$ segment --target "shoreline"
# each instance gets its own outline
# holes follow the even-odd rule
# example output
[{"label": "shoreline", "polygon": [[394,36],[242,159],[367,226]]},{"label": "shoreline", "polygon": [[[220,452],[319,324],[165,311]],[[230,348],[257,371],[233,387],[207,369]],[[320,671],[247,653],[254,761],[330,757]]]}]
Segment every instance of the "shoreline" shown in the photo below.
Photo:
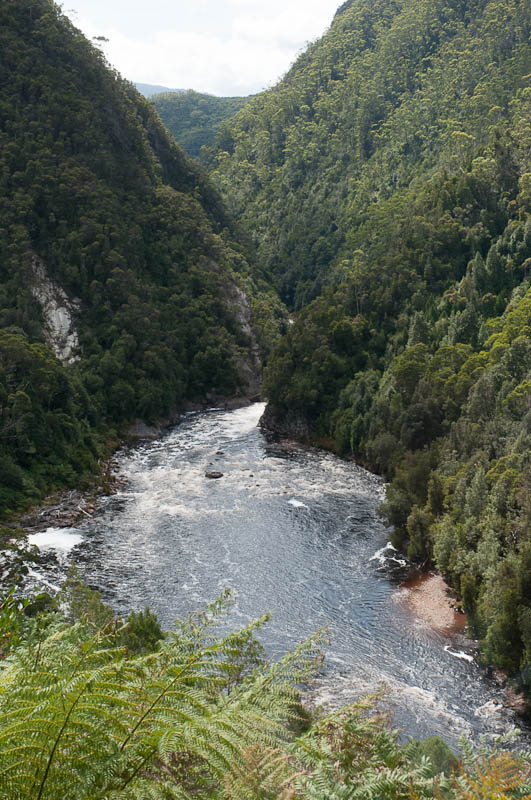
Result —
[{"label": "shoreline", "polygon": [[[432,571],[409,578],[400,585],[399,602],[414,616],[432,630],[450,637],[458,634],[464,637],[468,622],[466,614],[458,611],[455,606],[456,596],[440,574]],[[473,640],[467,639],[471,646],[475,644]]]},{"label": "shoreline", "polygon": [[454,657],[475,663],[481,670],[486,680],[502,691],[502,705],[516,713],[525,725],[529,725],[531,709],[525,695],[517,690],[507,674],[493,666],[481,664],[478,659],[480,651],[478,642],[468,636],[467,629],[468,620],[467,615],[456,608],[457,595],[445,582],[442,576],[433,571],[416,575],[400,584],[395,600],[417,621],[436,634],[449,640],[444,649]]},{"label": "shoreline", "polygon": [[230,398],[214,398],[203,403],[188,403],[178,412],[154,425],[148,425],[140,420],[136,420],[113,442],[111,455],[101,461],[101,470],[93,475],[93,483],[90,488],[82,489],[76,488],[52,493],[44,497],[42,501],[5,519],[0,519],[0,527],[11,528],[14,535],[22,530],[27,535],[41,530],[47,527],[74,527],[97,511],[98,498],[116,494],[128,480],[120,474],[115,460],[117,455],[123,448],[132,447],[144,441],[153,441],[160,438],[169,430],[179,424],[184,414],[206,411],[216,402],[220,404],[219,408],[229,411],[247,407],[258,400],[244,396]]},{"label": "shoreline", "polygon": [[61,529],[76,528],[86,519],[98,515],[101,507],[101,499],[115,495],[127,484],[127,478],[119,472],[117,457],[124,448],[134,447],[144,441],[153,441],[160,438],[169,430],[179,424],[185,414],[206,411],[215,404],[221,410],[234,410],[250,406],[258,400],[241,395],[233,398],[212,397],[202,403],[188,403],[178,412],[154,426],[149,426],[138,419],[121,432],[119,436],[108,442],[107,456],[100,459],[98,471],[92,474],[88,488],[77,488],[55,491],[42,498],[40,502],[0,519],[0,596],[16,585],[23,591],[27,590],[26,582],[32,568],[40,563],[43,557],[36,547],[29,542],[29,536],[53,528]]}]

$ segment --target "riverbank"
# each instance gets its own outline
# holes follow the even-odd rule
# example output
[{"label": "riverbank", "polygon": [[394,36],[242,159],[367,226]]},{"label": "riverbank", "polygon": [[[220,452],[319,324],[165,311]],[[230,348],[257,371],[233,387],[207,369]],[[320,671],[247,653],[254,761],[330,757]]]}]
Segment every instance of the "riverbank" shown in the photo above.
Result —
[{"label": "riverbank", "polygon": [[29,580],[35,567],[39,566],[43,560],[43,555],[39,548],[30,543],[30,535],[53,529],[75,528],[98,513],[102,498],[116,494],[123,489],[127,479],[120,475],[118,464],[114,455],[100,462],[100,469],[88,489],[74,489],[49,495],[43,502],[7,520],[0,521],[0,595],[16,586],[24,593],[33,594],[34,588]]},{"label": "riverbank", "polygon": [[[432,629],[444,635],[451,636],[457,634],[464,635],[467,627],[467,618],[465,614],[458,611],[456,607],[456,595],[445,582],[441,575],[433,572],[418,575],[406,581],[401,585],[398,597],[400,601],[414,616]],[[472,646],[473,641],[469,640]]]},{"label": "riverbank", "polygon": [[[456,657],[465,659],[485,656],[484,642],[476,642],[466,636],[466,617],[457,610],[460,603],[457,593],[448,587],[441,575],[431,572],[420,574],[409,583],[402,584],[403,593],[400,600],[416,619],[442,635],[448,634],[454,636],[457,652]],[[325,449],[346,461],[352,461],[376,475],[382,475],[374,465],[353,455],[345,456],[338,451],[337,442],[331,438],[316,437],[312,432],[309,424],[301,415],[287,414],[280,421],[273,414],[268,406],[259,423],[265,433],[272,437],[279,437],[284,441],[298,441],[309,447],[313,446]],[[531,697],[521,692],[520,687],[525,686],[528,693],[529,679],[524,681],[518,676],[510,677],[497,667],[492,664],[484,667],[486,677],[504,690],[506,697],[506,705],[524,718],[528,725],[531,718]],[[401,553],[406,553],[407,540],[398,542],[394,541]]]},{"label": "riverbank", "polygon": [[[0,530],[27,528],[32,532],[46,524],[64,526],[74,525],[90,514],[96,498],[101,495],[111,494],[114,481],[111,468],[116,454],[125,446],[133,446],[139,442],[147,440],[155,441],[176,425],[189,413],[205,411],[214,407],[226,410],[234,410],[251,405],[258,399],[247,394],[230,397],[208,394],[202,401],[189,401],[171,415],[153,424],[148,424],[139,419],[117,430],[101,428],[98,434],[98,464],[94,471],[77,475],[74,488],[61,488],[59,480],[41,489],[38,495],[33,489],[33,495],[20,499],[12,506],[0,506]],[[0,551],[2,548],[2,539],[0,535]]]},{"label": "riverbank", "polygon": [[[458,601],[456,593],[449,587],[438,573],[431,572],[415,576],[402,583],[397,594],[397,601],[419,622],[438,634],[448,638],[449,643],[445,647],[446,652],[459,659],[477,663],[476,659],[479,655],[479,644],[467,635],[468,616],[461,612],[456,605]],[[487,667],[483,670],[488,680],[502,690],[502,704],[516,712],[528,725],[530,716],[529,702],[510,680],[507,674],[493,667]]]},{"label": "riverbank", "polygon": [[107,455],[101,459],[99,471],[92,476],[93,480],[88,489],[77,488],[54,492],[45,497],[33,507],[10,515],[0,520],[0,526],[14,531],[22,529],[28,534],[50,527],[74,527],[97,511],[98,498],[112,495],[121,490],[126,481],[119,473],[117,454],[125,447],[132,447],[143,441],[157,441],[169,430],[179,424],[186,414],[204,411],[213,406],[231,410],[247,407],[255,401],[245,395],[231,398],[213,396],[202,402],[189,402],[178,412],[154,425],[149,425],[138,419],[111,441],[107,443]]},{"label": "riverbank", "polygon": [[85,477],[86,488],[75,488],[51,493],[33,506],[0,519],[0,595],[15,585],[20,585],[23,591],[29,590],[24,581],[35,565],[42,561],[42,555],[37,548],[30,545],[28,539],[30,535],[52,529],[76,528],[102,511],[102,498],[112,496],[123,491],[128,479],[121,475],[119,466],[120,454],[125,448],[134,447],[142,441],[156,441],[177,425],[189,414],[204,411],[213,406],[232,411],[250,406],[254,401],[246,395],[229,398],[211,395],[202,402],[188,402],[180,411],[152,426],[137,420],[107,442],[104,448],[106,455],[100,459],[98,471],[93,474],[90,480]]}]

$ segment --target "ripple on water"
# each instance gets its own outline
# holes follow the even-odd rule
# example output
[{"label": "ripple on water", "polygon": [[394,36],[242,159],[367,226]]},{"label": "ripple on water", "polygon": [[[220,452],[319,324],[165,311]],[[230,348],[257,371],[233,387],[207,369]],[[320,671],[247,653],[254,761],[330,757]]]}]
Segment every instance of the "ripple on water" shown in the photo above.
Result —
[{"label": "ripple on water", "polygon": [[[261,636],[269,655],[281,654],[322,626],[327,626],[331,640],[325,672],[314,686],[315,702],[344,704],[385,684],[395,723],[414,735],[437,733],[454,743],[461,732],[498,732],[501,716],[494,713],[496,692],[483,681],[476,665],[458,656],[462,649],[453,645],[449,630],[436,632],[429,625],[415,626],[415,614],[404,600],[414,587],[396,588],[403,575],[405,560],[388,542],[388,534],[376,512],[382,498],[383,482],[354,464],[310,448],[268,443],[256,426],[264,408],[262,403],[232,412],[214,411],[190,415],[158,441],[145,443],[119,456],[121,470],[129,480],[125,492],[103,505],[101,516],[85,522],[78,530],[62,532],[64,549],[50,543],[67,557],[74,555],[87,582],[101,587],[105,599],[121,614],[150,605],[165,626],[217,597],[228,584],[235,590],[234,611],[222,629],[232,629],[272,609],[274,617]],[[204,475],[210,464],[223,473],[223,479],[210,482]]]}]

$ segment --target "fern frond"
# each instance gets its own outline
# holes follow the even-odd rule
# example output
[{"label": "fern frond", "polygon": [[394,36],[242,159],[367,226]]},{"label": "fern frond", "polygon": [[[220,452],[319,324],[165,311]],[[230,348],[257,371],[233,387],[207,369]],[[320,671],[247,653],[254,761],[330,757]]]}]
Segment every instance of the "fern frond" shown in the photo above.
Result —
[{"label": "fern frond", "polygon": [[[130,800],[141,797],[172,798],[221,795],[224,776],[234,769],[244,770],[245,754],[254,746],[276,748],[290,737],[286,725],[296,693],[292,682],[308,678],[317,653],[318,637],[275,664],[258,669],[253,634],[265,621],[265,617],[239,632],[220,639],[215,639],[216,615],[226,611],[227,597],[207,610],[178,625],[177,633],[167,636],[155,653],[127,660],[123,650],[105,646],[109,640],[105,632],[93,631],[81,624],[52,628],[40,643],[38,664],[30,647],[22,647],[1,666],[0,679],[0,797],[4,800],[53,800],[67,796],[73,800]],[[269,777],[280,780],[281,759]]]},{"label": "fern frond", "polygon": [[459,800],[511,800],[516,797],[522,800],[531,800],[531,763],[528,759],[506,752],[494,753],[490,758],[481,758],[475,761],[473,771],[467,773],[463,769],[455,782]]}]

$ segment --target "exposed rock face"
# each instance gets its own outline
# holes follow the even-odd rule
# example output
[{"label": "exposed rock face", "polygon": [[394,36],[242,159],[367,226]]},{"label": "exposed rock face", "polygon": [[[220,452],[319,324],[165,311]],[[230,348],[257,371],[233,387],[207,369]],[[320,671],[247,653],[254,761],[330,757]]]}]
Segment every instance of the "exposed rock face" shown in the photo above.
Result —
[{"label": "exposed rock face", "polygon": [[80,357],[77,353],[79,346],[78,334],[74,323],[73,316],[79,309],[79,303],[69,299],[63,289],[51,279],[42,260],[34,256],[32,262],[32,267],[34,282],[31,288],[32,294],[39,303],[41,307],[44,320],[44,331],[47,343],[59,359],[66,365],[75,361]]},{"label": "exposed rock face", "polygon": [[234,314],[241,331],[249,338],[250,345],[247,352],[235,353],[235,359],[239,374],[243,384],[246,388],[247,397],[251,400],[259,399],[262,376],[259,349],[251,323],[251,309],[246,292],[231,281],[223,286],[224,296],[229,307]]},{"label": "exposed rock face", "polygon": [[302,442],[309,442],[313,439],[310,433],[310,427],[307,420],[295,412],[291,412],[281,415],[277,415],[268,404],[259,422],[259,426],[266,430],[281,436],[295,439]]}]

